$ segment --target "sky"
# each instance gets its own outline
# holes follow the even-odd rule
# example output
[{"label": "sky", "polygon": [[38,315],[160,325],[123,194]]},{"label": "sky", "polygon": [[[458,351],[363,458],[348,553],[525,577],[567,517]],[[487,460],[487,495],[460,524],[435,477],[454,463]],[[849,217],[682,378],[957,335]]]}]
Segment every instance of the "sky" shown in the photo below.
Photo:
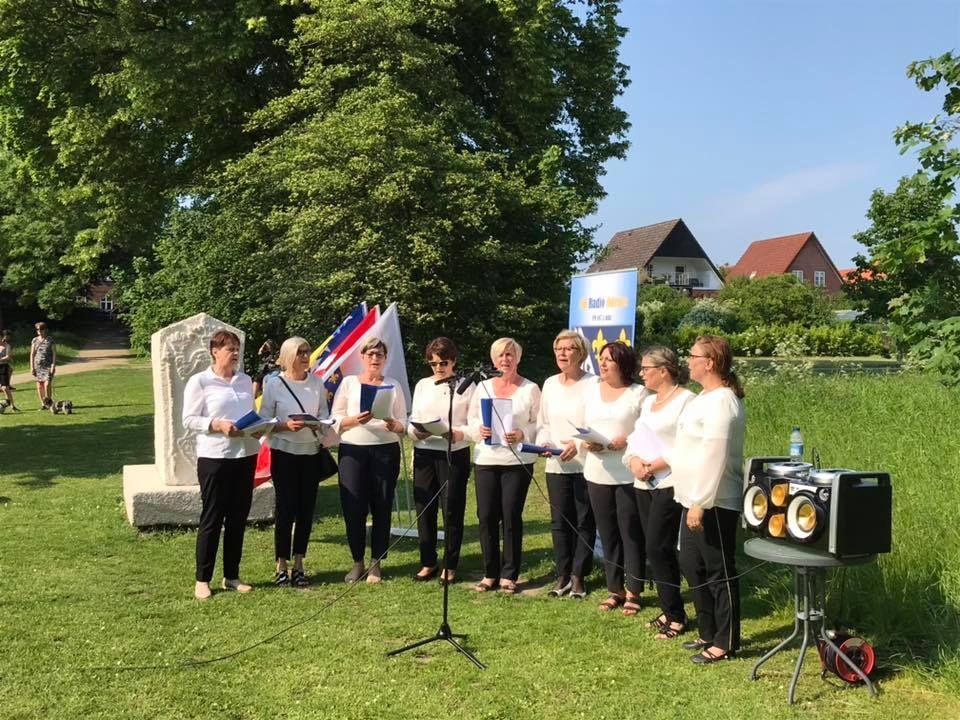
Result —
[{"label": "sky", "polygon": [[851,235],[870,226],[865,216],[873,189],[893,190],[899,178],[917,170],[916,155],[901,155],[893,140],[893,130],[904,122],[929,120],[941,109],[943,91],[924,93],[904,74],[908,63],[960,48],[960,3],[955,0],[700,0],[623,0],[620,23],[629,30],[621,48],[621,61],[628,66],[631,83],[617,103],[630,115],[629,148],[625,159],[608,161],[603,182],[607,195],[587,224],[598,226],[596,240],[604,246],[615,232],[681,217],[715,263],[734,263],[753,240],[813,230],[840,269],[852,266],[851,258],[863,249]]}]

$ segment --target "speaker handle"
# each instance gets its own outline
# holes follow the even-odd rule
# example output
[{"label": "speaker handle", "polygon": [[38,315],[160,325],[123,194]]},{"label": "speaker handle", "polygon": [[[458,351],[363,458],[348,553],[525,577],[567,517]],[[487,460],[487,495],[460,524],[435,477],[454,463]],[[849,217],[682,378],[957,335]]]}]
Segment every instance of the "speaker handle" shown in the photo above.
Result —
[{"label": "speaker handle", "polygon": [[891,482],[889,473],[876,471],[869,471],[867,472],[854,472],[840,473],[837,479],[837,487],[843,486],[845,487],[859,485],[865,480],[876,480],[876,486],[881,487],[885,487],[890,486]]}]

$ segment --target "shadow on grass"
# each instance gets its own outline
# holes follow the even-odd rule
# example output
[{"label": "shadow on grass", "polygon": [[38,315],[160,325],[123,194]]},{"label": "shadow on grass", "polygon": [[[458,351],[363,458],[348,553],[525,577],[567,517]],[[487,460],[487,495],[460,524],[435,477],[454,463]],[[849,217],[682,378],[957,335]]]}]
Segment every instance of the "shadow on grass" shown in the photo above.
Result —
[{"label": "shadow on grass", "polygon": [[152,437],[153,415],[140,414],[100,420],[92,423],[36,424],[14,426],[3,429],[3,437],[10,447],[35,448],[35,453],[7,453],[4,458],[4,474],[25,475],[26,479],[16,480],[13,484],[30,489],[43,489],[52,487],[60,477],[83,478],[95,478],[120,472],[124,464],[136,464],[145,462],[153,456]]}]

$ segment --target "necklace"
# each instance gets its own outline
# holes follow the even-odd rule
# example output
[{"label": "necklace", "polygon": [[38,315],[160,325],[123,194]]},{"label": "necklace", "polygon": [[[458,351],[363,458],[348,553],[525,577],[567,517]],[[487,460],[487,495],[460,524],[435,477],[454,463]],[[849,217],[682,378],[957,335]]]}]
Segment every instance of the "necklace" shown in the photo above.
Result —
[{"label": "necklace", "polygon": [[679,385],[674,385],[671,391],[661,398],[659,393],[657,393],[657,399],[654,401],[653,406],[661,406],[665,404],[679,388]]}]

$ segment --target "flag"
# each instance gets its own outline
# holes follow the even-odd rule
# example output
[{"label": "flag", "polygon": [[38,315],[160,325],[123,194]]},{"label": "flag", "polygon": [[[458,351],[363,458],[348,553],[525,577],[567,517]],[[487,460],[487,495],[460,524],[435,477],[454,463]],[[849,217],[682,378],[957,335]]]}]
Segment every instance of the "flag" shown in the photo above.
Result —
[{"label": "flag", "polygon": [[344,375],[359,374],[363,369],[359,350],[365,340],[371,337],[377,337],[384,341],[388,349],[387,357],[384,369],[384,375],[395,379],[399,384],[404,395],[408,412],[411,407],[411,395],[408,382],[404,354],[404,348],[402,340],[396,303],[392,303],[379,318],[377,322],[360,338],[356,345],[355,351],[344,355],[342,362],[338,364],[337,370]]},{"label": "flag", "polygon": [[310,359],[310,366],[315,367],[337,348],[342,341],[361,323],[367,313],[366,302],[362,302],[355,307],[327,339],[317,348],[312,353]]},{"label": "flag", "polygon": [[380,318],[379,306],[374,306],[363,318],[318,364],[313,373],[322,378],[327,394],[328,407],[332,407],[333,398],[344,374],[340,368],[345,358],[353,353],[359,356],[359,350],[370,331]]}]

